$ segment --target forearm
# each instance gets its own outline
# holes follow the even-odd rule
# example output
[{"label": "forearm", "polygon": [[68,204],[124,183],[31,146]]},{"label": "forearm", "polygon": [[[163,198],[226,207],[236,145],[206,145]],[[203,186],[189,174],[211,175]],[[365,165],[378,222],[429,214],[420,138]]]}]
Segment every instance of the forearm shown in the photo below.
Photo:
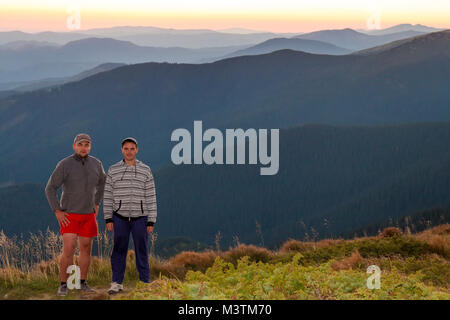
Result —
[{"label": "forearm", "polygon": [[54,213],[57,210],[61,210],[57,195],[57,188],[54,187],[54,186],[47,184],[46,188],[45,189],[46,196],[51,209]]},{"label": "forearm", "polygon": [[57,210],[61,210],[60,204],[58,199],[57,192],[60,186],[62,185],[64,176],[62,165],[58,164],[49,179],[46,186],[45,191],[46,196],[49,204],[53,212]]},{"label": "forearm", "polygon": [[95,200],[95,204],[98,205],[99,205],[101,201],[104,196],[104,192],[106,184],[106,175],[105,173],[102,165],[100,165],[101,176],[100,177],[99,182],[96,189]]},{"label": "forearm", "polygon": [[112,193],[111,196],[107,193],[105,192],[103,199],[103,206],[104,218],[105,220],[110,219],[112,218],[113,208],[113,204]]},{"label": "forearm", "polygon": [[112,219],[113,207],[114,207],[113,190],[113,184],[111,176],[108,174],[107,178],[106,176],[106,181],[104,185],[104,189],[102,194],[103,196],[103,208],[104,216],[105,220],[109,220]]},{"label": "forearm", "polygon": [[157,218],[157,209],[156,196],[152,196],[151,199],[152,199],[148,204],[147,202],[148,211],[147,209],[148,214],[147,214],[149,223],[150,222],[155,223]]},{"label": "forearm", "polygon": [[98,191],[98,189],[95,195],[94,202],[96,206],[100,205],[100,203],[104,197],[104,192],[102,191]]},{"label": "forearm", "polygon": [[157,204],[155,187],[153,181],[146,186],[146,205],[147,211],[148,221],[154,224],[156,222],[157,214]]}]

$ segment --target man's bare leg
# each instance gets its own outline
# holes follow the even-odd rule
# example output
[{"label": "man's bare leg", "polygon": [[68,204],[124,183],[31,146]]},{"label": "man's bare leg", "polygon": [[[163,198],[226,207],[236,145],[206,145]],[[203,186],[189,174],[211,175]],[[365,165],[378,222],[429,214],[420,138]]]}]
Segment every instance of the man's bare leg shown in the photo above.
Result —
[{"label": "man's bare leg", "polygon": [[80,275],[82,280],[86,280],[91,260],[91,251],[92,247],[93,239],[92,237],[81,237],[81,235],[78,239],[80,251],[79,260],[78,258],[80,269]]},{"label": "man's bare leg", "polygon": [[66,233],[62,235],[63,243],[63,250],[60,261],[60,276],[61,282],[67,282],[68,277],[67,270],[68,266],[69,266],[73,264],[73,259],[76,247],[76,245],[77,235],[72,233]]}]

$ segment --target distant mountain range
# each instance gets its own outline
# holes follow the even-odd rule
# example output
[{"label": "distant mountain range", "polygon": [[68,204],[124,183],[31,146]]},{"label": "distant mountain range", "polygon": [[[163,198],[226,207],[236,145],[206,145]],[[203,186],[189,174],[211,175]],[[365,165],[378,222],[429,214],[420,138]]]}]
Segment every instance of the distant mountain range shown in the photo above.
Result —
[{"label": "distant mountain range", "polygon": [[[219,29],[214,31],[226,33],[240,34],[244,34],[261,33],[269,33],[266,31],[256,30],[244,28],[228,28],[224,29]],[[298,33],[295,34],[301,34],[302,32]]]},{"label": "distant mountain range", "polygon": [[3,93],[3,97],[24,92],[32,91],[72,82],[78,81],[98,73],[108,71],[121,66],[126,65],[122,63],[104,63],[93,68],[82,72],[73,76],[62,78],[51,78],[34,81],[25,82],[19,83],[12,83],[0,84],[0,90],[6,90],[4,91],[0,91],[0,93]]},{"label": "distant mountain range", "polygon": [[405,24],[401,24],[386,28],[382,29],[364,30],[355,30],[357,31],[373,35],[383,35],[401,32],[412,31],[414,31],[424,33],[428,33],[446,30],[432,27],[425,26],[420,24],[415,24],[415,25],[404,23]]},{"label": "distant mountain range", "polygon": [[59,44],[51,42],[46,41],[26,40],[18,40],[16,41],[8,42],[8,43],[0,45],[1,50],[2,49],[6,49],[14,51],[18,51],[28,49],[33,49],[43,47],[57,47],[60,45]]},{"label": "distant mountain range", "polygon": [[[17,87],[17,83],[73,76],[85,70],[91,69],[102,63],[136,63],[149,62],[208,63],[229,57],[270,53],[277,50],[286,49],[322,54],[342,55],[380,45],[393,41],[419,35],[435,29],[424,26],[401,25],[379,31],[380,34],[374,35],[355,31],[351,29],[337,30],[326,30],[309,33],[275,33],[238,29],[230,29],[223,32],[205,29],[182,30],[152,27],[120,27],[93,29],[76,32],[43,32],[32,34],[19,31],[0,32],[0,86],[5,90]],[[0,97],[9,94],[0,92]]]},{"label": "distant mountain range", "polygon": [[289,49],[297,51],[301,51],[309,53],[319,54],[342,55],[351,53],[352,51],[335,46],[335,45],[320,41],[292,38],[274,38],[276,39],[271,39],[254,46],[231,53],[223,57],[225,58],[248,55],[253,55],[264,54],[279,50],[285,49]]},{"label": "distant mountain range", "polygon": [[87,38],[79,40],[72,41],[62,46],[49,45],[41,42],[33,42],[29,43],[21,41],[19,46],[17,42],[10,43],[0,46],[0,83],[11,83],[23,81],[39,80],[52,77],[68,77],[103,63],[137,63],[153,61],[158,62],[196,62],[202,59],[212,59],[243,47],[227,47],[196,49],[189,49],[178,47],[173,48],[145,47],[136,45],[130,42],[106,38]]},{"label": "distant mountain range", "polygon": [[414,31],[410,30],[392,33],[376,35],[370,35],[347,28],[348,29],[336,30],[325,30],[308,33],[296,36],[295,38],[320,41],[329,43],[339,47],[354,51],[365,49],[398,40],[416,36],[424,34],[424,32]]},{"label": "distant mountain range", "polygon": [[0,32],[0,44],[5,44],[9,42],[21,40],[32,41],[45,41],[57,43],[61,45],[65,44],[69,42],[94,37],[113,38],[117,40],[128,41],[141,46],[164,47],[181,47],[193,49],[198,49],[208,47],[217,47],[240,46],[256,44],[269,39],[279,37],[291,37],[300,33],[291,33],[253,32],[222,32],[206,29],[200,29],[186,30],[151,27],[126,27],[120,27],[104,28],[85,30],[81,30],[78,32],[50,32],[28,33],[20,31],[14,31]]},{"label": "distant mountain range", "polygon": [[374,124],[425,121],[450,120],[448,89],[450,82],[450,30],[417,37],[411,41],[375,55],[347,55],[341,56],[317,55],[289,50],[283,50],[264,55],[236,57],[207,64],[184,64],[150,63],[123,66],[74,82],[48,89],[39,90],[0,100],[0,141],[3,150],[9,150],[9,156],[0,159],[0,182],[42,181],[54,167],[56,159],[70,154],[72,137],[79,132],[89,132],[95,137],[94,154],[101,155],[107,165],[119,158],[118,141],[125,136],[137,136],[142,143],[141,156],[151,160],[153,167],[159,167],[170,162],[171,132],[177,128],[192,128],[193,120],[203,120],[204,127],[231,128],[277,128],[316,122],[334,124]]},{"label": "distant mountain range", "polygon": [[366,49],[353,52],[352,54],[357,55],[373,55],[388,51],[395,48],[413,41],[417,41],[416,37],[410,37],[404,39],[398,40],[381,45]]},{"label": "distant mountain range", "polygon": [[[288,38],[304,34],[304,32],[279,33],[239,28],[231,28],[219,30],[203,29],[182,29],[164,28],[148,26],[119,26],[108,28],[99,28],[67,32],[53,32],[49,31],[34,33],[30,33],[19,31],[14,31],[0,32],[0,44],[5,44],[9,42],[22,40],[29,41],[46,41],[62,45],[71,41],[94,37],[104,37],[113,38],[119,40],[130,41],[138,45],[145,46],[149,46],[197,48],[210,47],[244,45],[253,45],[270,39],[283,37]],[[417,24],[400,24],[388,28],[376,30],[355,30],[361,33],[376,35],[383,35],[395,33],[412,31],[424,33],[443,31],[443,29],[434,28]]]}]

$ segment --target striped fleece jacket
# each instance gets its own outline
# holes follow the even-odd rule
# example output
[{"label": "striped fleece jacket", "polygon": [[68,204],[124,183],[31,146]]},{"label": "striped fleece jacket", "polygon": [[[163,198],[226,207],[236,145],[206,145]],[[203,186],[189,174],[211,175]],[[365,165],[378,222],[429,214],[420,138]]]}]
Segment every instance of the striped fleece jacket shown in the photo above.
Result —
[{"label": "striped fleece jacket", "polygon": [[114,211],[122,217],[131,218],[142,216],[148,216],[148,221],[147,225],[155,225],[157,214],[157,207],[155,187],[153,176],[150,167],[138,160],[136,160],[135,166],[128,166],[123,159],[109,168],[106,178],[106,182],[104,191],[103,206],[104,216],[106,223],[112,222],[112,216]]}]

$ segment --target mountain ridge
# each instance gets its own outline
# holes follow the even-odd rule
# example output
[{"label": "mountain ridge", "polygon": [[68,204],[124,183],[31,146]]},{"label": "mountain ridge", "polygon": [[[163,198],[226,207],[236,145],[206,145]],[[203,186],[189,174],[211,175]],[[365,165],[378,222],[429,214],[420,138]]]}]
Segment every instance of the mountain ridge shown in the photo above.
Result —
[{"label": "mountain ridge", "polygon": [[223,57],[223,59],[236,56],[249,55],[255,55],[273,52],[278,50],[287,49],[317,54],[325,54],[342,55],[351,53],[351,50],[344,49],[328,43],[320,41],[294,38],[273,38],[251,47],[233,52]]},{"label": "mountain ridge", "polygon": [[330,43],[343,48],[355,51],[365,49],[390,42],[423,34],[422,32],[412,31],[404,31],[383,35],[371,35],[359,32],[349,28],[344,29],[330,30],[322,30],[300,35],[295,37],[305,39],[316,40]]}]

